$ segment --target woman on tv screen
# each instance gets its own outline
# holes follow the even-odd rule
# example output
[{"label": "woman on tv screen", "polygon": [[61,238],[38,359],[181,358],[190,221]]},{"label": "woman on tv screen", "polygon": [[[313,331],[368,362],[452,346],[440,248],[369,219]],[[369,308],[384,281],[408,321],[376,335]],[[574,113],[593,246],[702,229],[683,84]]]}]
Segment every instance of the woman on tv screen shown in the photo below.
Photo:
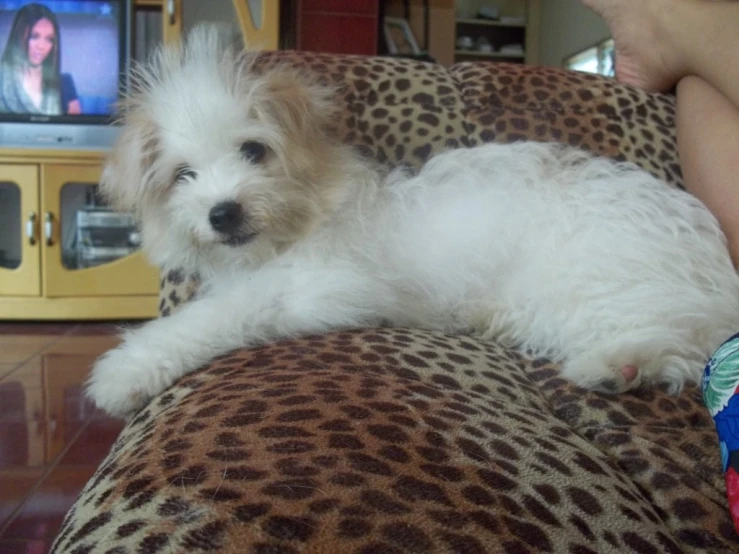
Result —
[{"label": "woman on tv screen", "polygon": [[16,12],[7,41],[0,60],[0,112],[23,114],[38,114],[52,116],[81,114],[81,107],[71,75],[60,73],[60,62],[61,40],[57,18],[49,8],[39,4],[31,3],[24,6]]}]

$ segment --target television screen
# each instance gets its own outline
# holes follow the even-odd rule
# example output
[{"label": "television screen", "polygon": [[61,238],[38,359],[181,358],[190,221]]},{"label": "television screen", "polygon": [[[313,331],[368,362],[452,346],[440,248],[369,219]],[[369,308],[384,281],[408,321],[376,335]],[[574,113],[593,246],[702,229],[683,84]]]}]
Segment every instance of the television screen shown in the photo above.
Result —
[{"label": "television screen", "polygon": [[126,59],[126,2],[121,0],[0,0],[0,121],[71,121],[109,119],[113,113],[121,88],[121,79]]}]

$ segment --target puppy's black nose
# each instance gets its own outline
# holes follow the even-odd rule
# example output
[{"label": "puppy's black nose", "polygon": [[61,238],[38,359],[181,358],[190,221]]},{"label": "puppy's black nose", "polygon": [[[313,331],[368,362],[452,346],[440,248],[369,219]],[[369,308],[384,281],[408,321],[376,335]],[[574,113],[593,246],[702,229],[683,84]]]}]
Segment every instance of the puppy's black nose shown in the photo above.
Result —
[{"label": "puppy's black nose", "polygon": [[232,201],[226,201],[216,205],[209,211],[209,220],[212,227],[215,231],[226,234],[232,234],[239,230],[244,220],[244,213],[240,204]]}]

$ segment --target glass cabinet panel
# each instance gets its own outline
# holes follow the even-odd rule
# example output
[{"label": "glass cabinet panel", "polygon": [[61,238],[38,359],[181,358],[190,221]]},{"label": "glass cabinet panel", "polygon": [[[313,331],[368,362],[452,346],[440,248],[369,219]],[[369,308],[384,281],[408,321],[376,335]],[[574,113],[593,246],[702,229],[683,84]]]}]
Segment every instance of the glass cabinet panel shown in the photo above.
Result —
[{"label": "glass cabinet panel", "polygon": [[98,164],[45,164],[42,171],[42,213],[41,222],[44,296],[51,298],[136,295],[154,295],[158,288],[158,269],[148,263],[140,247],[140,236],[133,217],[113,211],[101,201],[98,186],[102,170]]},{"label": "glass cabinet panel", "polygon": [[14,182],[0,182],[0,268],[15,270],[20,266],[22,257],[22,246],[23,236],[21,206],[21,190]]},{"label": "glass cabinet panel", "polygon": [[115,212],[108,208],[100,199],[95,185],[80,183],[66,183],[62,186],[60,199],[61,209],[59,226],[62,263],[66,269],[75,270],[95,267],[112,262],[135,253],[140,247],[140,235],[132,216]]},{"label": "glass cabinet panel", "polygon": [[[40,264],[40,244],[38,215],[39,205],[39,182],[38,167],[33,164],[0,164],[0,297],[39,296],[41,291]],[[0,320],[4,312],[0,307]]]},{"label": "glass cabinet panel", "polygon": [[247,1],[247,6],[250,12],[252,21],[254,26],[258,29],[262,28],[263,15],[262,11],[263,5],[264,0],[235,0],[238,1]]}]

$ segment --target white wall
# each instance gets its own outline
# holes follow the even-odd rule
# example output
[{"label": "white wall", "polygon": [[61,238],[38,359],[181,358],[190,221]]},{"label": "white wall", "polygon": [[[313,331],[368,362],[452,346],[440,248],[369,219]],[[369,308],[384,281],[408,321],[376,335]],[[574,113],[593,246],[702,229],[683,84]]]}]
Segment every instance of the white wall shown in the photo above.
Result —
[{"label": "white wall", "polygon": [[587,8],[578,0],[541,0],[540,8],[539,65],[561,67],[563,59],[610,37],[610,33],[602,19]]}]

